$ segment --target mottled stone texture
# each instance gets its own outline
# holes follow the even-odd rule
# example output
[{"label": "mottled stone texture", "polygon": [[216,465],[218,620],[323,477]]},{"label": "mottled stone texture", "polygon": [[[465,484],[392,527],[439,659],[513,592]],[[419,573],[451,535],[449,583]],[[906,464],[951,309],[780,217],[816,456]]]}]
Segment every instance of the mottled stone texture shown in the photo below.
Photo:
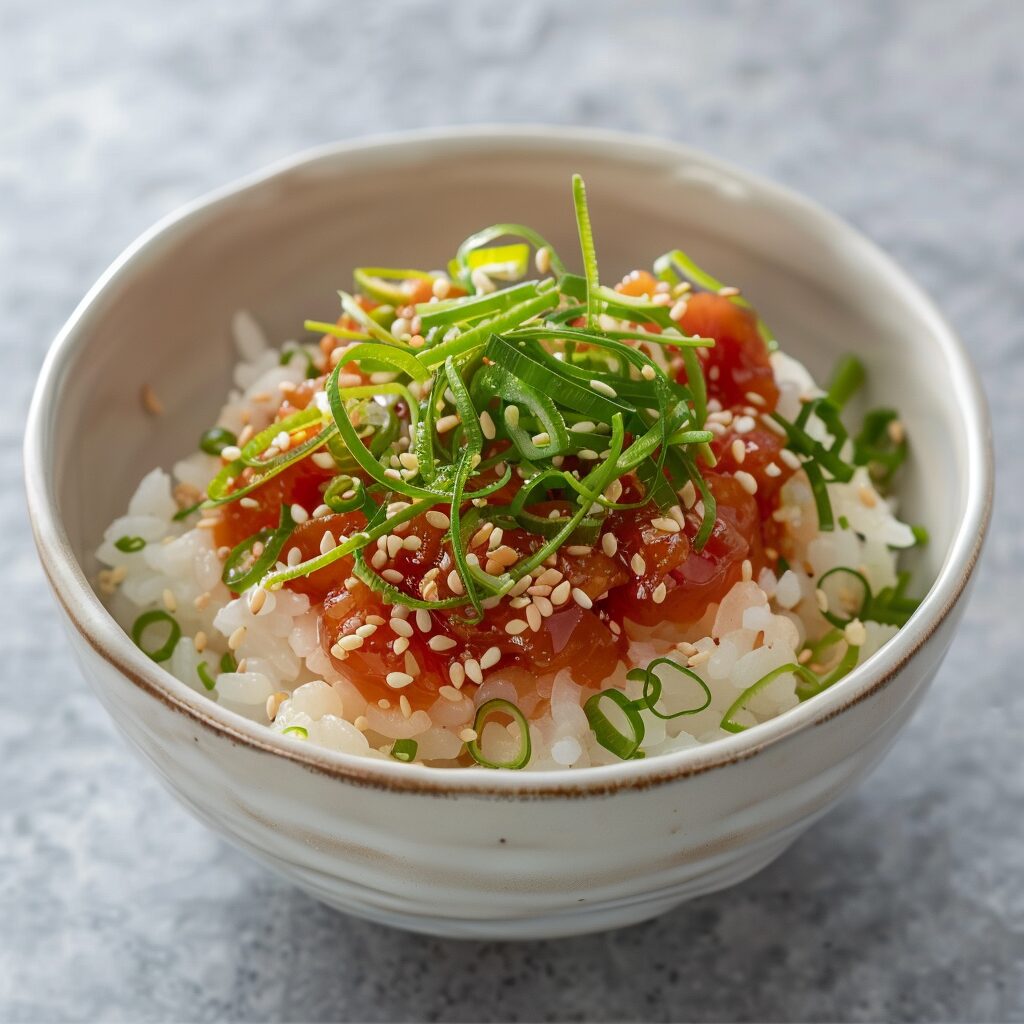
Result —
[{"label": "mottled stone texture", "polygon": [[[0,420],[0,534],[8,597],[2,639],[6,689],[0,732],[0,1020],[18,1020],[985,1020],[1024,1020],[1024,770],[1021,766],[1022,461],[1019,453],[1024,385],[1024,144],[1024,4],[1008,3],[581,3],[247,2],[231,3],[0,0],[0,328],[6,395]],[[871,781],[758,878],[634,929],[578,940],[515,946],[423,940],[345,918],[310,901],[210,835],[166,795],[124,747],[70,662],[29,539],[19,482],[21,426],[36,370],[51,336],[107,262],[152,220],[207,189],[310,144],[389,129],[487,120],[574,123],[659,133],[707,149],[799,189],[839,211],[897,257],[939,299],[979,364],[993,407],[1000,458],[1000,505],[967,621],[923,710]]]}]

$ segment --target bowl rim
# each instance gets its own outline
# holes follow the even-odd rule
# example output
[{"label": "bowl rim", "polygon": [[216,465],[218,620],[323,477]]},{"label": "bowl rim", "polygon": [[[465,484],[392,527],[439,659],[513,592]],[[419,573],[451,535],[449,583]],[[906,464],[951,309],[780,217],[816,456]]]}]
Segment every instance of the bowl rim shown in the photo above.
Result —
[{"label": "bowl rim", "polygon": [[[964,592],[978,558],[992,513],[994,470],[989,413],[978,377],[960,341],[928,295],[885,253],[846,221],[796,191],[686,145],[652,136],[600,129],[540,124],[477,124],[374,135],[311,147],[204,194],[163,217],[131,243],[100,276],[56,335],[42,365],[28,414],[24,446],[25,479],[30,521],[45,575],[69,620],[93,650],[129,681],[176,712],[227,739],[294,762],[307,769],[355,785],[453,797],[457,794],[505,798],[580,797],[655,786],[728,766],[839,715],[886,686],[938,628]],[[789,711],[738,734],[685,750],[607,766],[502,773],[483,768],[440,769],[342,753],[301,743],[218,706],[145,657],[102,605],[77,561],[57,509],[52,478],[47,466],[48,442],[68,356],[84,344],[87,317],[107,290],[131,276],[138,255],[155,255],[179,233],[193,228],[214,208],[293,173],[355,157],[364,161],[406,155],[428,156],[456,146],[469,150],[500,146],[511,151],[575,152],[596,160],[612,152],[615,158],[695,165],[712,176],[741,184],[760,204],[771,203],[790,217],[799,216],[823,233],[841,237],[861,260],[873,264],[897,284],[903,299],[929,327],[930,336],[953,367],[958,404],[967,428],[967,507],[936,578],[917,611],[893,639],[829,690]]]}]

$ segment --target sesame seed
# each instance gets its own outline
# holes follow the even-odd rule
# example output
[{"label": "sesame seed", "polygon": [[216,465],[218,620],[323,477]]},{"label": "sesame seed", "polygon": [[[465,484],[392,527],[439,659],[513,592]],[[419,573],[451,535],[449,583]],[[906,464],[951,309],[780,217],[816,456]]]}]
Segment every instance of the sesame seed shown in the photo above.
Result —
[{"label": "sesame seed", "polygon": [[745,395],[746,400],[755,406],[763,407],[766,403],[764,397],[758,393],[754,392],[747,392]]},{"label": "sesame seed", "polygon": [[390,629],[398,635],[405,637],[411,637],[414,631],[412,625],[403,619],[393,618],[389,622]]},{"label": "sesame seed", "polygon": [[747,493],[751,495],[757,494],[758,486],[756,479],[748,472],[741,470],[734,472],[734,478]]},{"label": "sesame seed", "polygon": [[441,652],[452,649],[456,646],[456,641],[449,637],[441,635],[434,635],[428,641],[428,646],[432,651]]},{"label": "sesame seed", "polygon": [[602,549],[605,555],[609,557],[614,557],[618,548],[618,541],[614,534],[607,532],[602,536]]},{"label": "sesame seed", "polygon": [[503,414],[505,422],[509,427],[514,428],[518,426],[519,422],[519,407],[514,405],[510,405],[505,407]]},{"label": "sesame seed", "polygon": [[457,689],[462,687],[466,679],[464,666],[461,662],[455,661],[449,667],[449,677],[453,686]]},{"label": "sesame seed", "polygon": [[589,555],[592,551],[592,547],[588,545],[570,545],[565,548],[566,554],[579,557]]},{"label": "sesame seed", "polygon": [[321,554],[326,554],[336,547],[336,541],[331,531],[325,531],[320,541],[319,548]]},{"label": "sesame seed", "polygon": [[571,589],[571,595],[576,604],[585,609],[590,609],[594,605],[590,597],[584,591],[577,587]]},{"label": "sesame seed", "polygon": [[680,525],[675,519],[668,517],[659,517],[651,520],[651,525],[657,530],[661,532],[674,534],[680,532]]},{"label": "sesame seed", "polygon": [[591,421],[582,421],[573,425],[570,429],[574,432],[582,432],[591,433],[595,431],[595,424]]},{"label": "sesame seed", "polygon": [[545,246],[541,246],[536,251],[534,261],[537,272],[543,275],[549,272],[551,264],[551,251]]},{"label": "sesame seed", "polygon": [[441,686],[438,691],[443,698],[454,703],[462,700],[463,696],[460,691],[452,686]]},{"label": "sesame seed", "polygon": [[647,570],[646,561],[640,553],[635,553],[630,560],[630,566],[635,575],[639,577],[643,577]]},{"label": "sesame seed", "polygon": [[475,730],[467,727],[461,730],[458,735],[461,740],[467,743],[475,741],[478,737],[478,736]]},{"label": "sesame seed", "polygon": [[496,286],[489,276],[479,266],[471,272],[471,282],[478,293],[489,293],[496,290]]},{"label": "sesame seed", "polygon": [[433,296],[439,299],[444,299],[450,294],[451,282],[446,278],[442,277],[438,277],[433,280],[431,289]]},{"label": "sesame seed", "polygon": [[259,507],[259,502],[255,499],[248,496],[240,498],[239,502],[240,506],[249,509],[254,509]]},{"label": "sesame seed", "polygon": [[403,538],[391,534],[386,537],[386,549],[388,558],[393,559],[403,547]]},{"label": "sesame seed", "polygon": [[207,591],[198,595],[193,601],[194,607],[200,610],[204,609],[209,603],[212,597],[211,593]]},{"label": "sesame seed", "polygon": [[697,493],[696,488],[692,480],[688,480],[684,486],[680,489],[679,494],[685,508],[690,510],[694,506],[697,500]]},{"label": "sesame seed", "polygon": [[463,595],[465,591],[463,583],[457,571],[453,569],[447,574],[447,585],[452,594],[459,596]]},{"label": "sesame seed", "polygon": [[801,462],[797,455],[791,450],[783,447],[780,451],[780,457],[785,464],[792,470],[799,470],[801,467]]},{"label": "sesame seed", "polygon": [[871,508],[877,506],[877,498],[875,492],[864,484],[858,489],[858,497],[861,503],[865,506]]},{"label": "sesame seed", "polygon": [[496,646],[492,646],[486,650],[479,660],[482,669],[488,669],[497,665],[501,658],[501,650]]},{"label": "sesame seed", "polygon": [[392,648],[396,656],[397,655],[402,655],[409,649],[410,643],[409,637],[399,636],[392,642]]},{"label": "sesame seed", "polygon": [[486,410],[479,414],[479,422],[482,434],[488,440],[493,440],[496,435],[496,428],[492,418]]},{"label": "sesame seed", "polygon": [[381,578],[390,583],[394,584],[398,584],[402,583],[404,578],[399,571],[391,568],[381,571]]},{"label": "sesame seed", "polygon": [[450,525],[450,520],[449,516],[442,512],[433,510],[427,512],[425,517],[427,522],[432,526],[439,529],[446,530]]},{"label": "sesame seed", "polygon": [[271,694],[267,699],[265,707],[266,714],[269,721],[273,721],[276,717],[282,703],[289,698],[288,692],[282,690]]},{"label": "sesame seed", "polygon": [[610,386],[604,382],[599,380],[594,379],[589,382],[591,389],[609,398],[614,399],[618,397],[616,391]]},{"label": "sesame seed", "polygon": [[228,647],[233,651],[238,649],[241,645],[245,638],[247,630],[246,626],[243,625],[236,628],[230,635],[228,639]]},{"label": "sesame seed", "polygon": [[509,600],[509,606],[512,608],[517,610],[525,608],[532,604],[531,598],[523,596],[517,596]]},{"label": "sesame seed", "polygon": [[364,643],[363,637],[352,634],[340,638],[333,647],[342,652],[350,652],[358,649],[362,647]]},{"label": "sesame seed", "polygon": [[193,641],[196,652],[201,653],[205,650],[208,641],[207,634],[201,630],[196,633]]},{"label": "sesame seed", "polygon": [[480,664],[476,659],[468,659],[464,666],[466,675],[470,680],[478,685],[483,682],[483,676]]},{"label": "sesame seed", "polygon": [[[168,588],[164,588],[162,596],[163,602],[166,608],[170,612],[175,612],[177,609],[177,601],[173,592]],[[111,578],[113,582],[113,576]]]},{"label": "sesame seed", "polygon": [[418,459],[416,455],[408,452],[403,452],[398,455],[398,460],[405,469],[416,471],[419,469]]},{"label": "sesame seed", "polygon": [[906,434],[904,424],[899,419],[894,419],[889,422],[886,429],[889,439],[895,444],[900,444],[905,440]]},{"label": "sesame seed", "polygon": [[360,626],[355,631],[356,635],[365,639],[373,635],[377,631],[378,627],[376,624],[367,622]]},{"label": "sesame seed", "polygon": [[409,719],[412,714],[412,707],[405,693],[400,695],[399,704],[402,715],[405,719]]},{"label": "sesame seed", "polygon": [[780,476],[782,471],[780,467],[774,462],[766,465],[764,471],[766,476],[773,478]]},{"label": "sesame seed", "polygon": [[650,381],[654,380],[657,374],[655,368],[650,364],[644,364],[641,370],[641,374],[644,379]]},{"label": "sesame seed", "polygon": [[158,416],[163,415],[164,411],[163,405],[150,384],[145,384],[141,390],[141,400],[144,407],[151,415]]},{"label": "sesame seed", "polygon": [[556,606],[560,606],[568,601],[571,591],[571,586],[570,581],[565,580],[555,587],[550,596],[551,603]]},{"label": "sesame seed", "polygon": [[379,570],[383,568],[387,561],[387,554],[386,550],[377,550],[371,558],[371,566],[375,569]]},{"label": "sesame seed", "polygon": [[542,621],[542,616],[537,606],[531,603],[525,610],[526,619],[531,631],[535,632],[539,631]]},{"label": "sesame seed", "polygon": [[394,671],[396,672],[391,672],[386,675],[386,682],[388,686],[394,689],[400,689],[411,684],[414,680],[413,676],[407,673]]},{"label": "sesame seed", "polygon": [[384,475],[391,479],[397,480],[401,480],[403,479],[400,471],[394,468],[388,468],[384,470]]},{"label": "sesame seed", "polygon": [[416,535],[408,535],[402,542],[402,546],[405,550],[414,551],[419,550],[422,545],[422,541],[420,537]]},{"label": "sesame seed", "polygon": [[652,594],[652,599],[655,604],[661,604],[666,599],[667,593],[666,583],[662,582],[655,588]]},{"label": "sesame seed", "polygon": [[756,421],[750,416],[744,415],[735,420],[733,427],[736,433],[741,434],[749,433],[755,429],[756,425]]},{"label": "sesame seed", "polygon": [[748,559],[744,559],[741,568],[742,578],[744,582],[751,582],[753,575],[753,569],[751,561]]},{"label": "sesame seed", "polygon": [[437,420],[435,426],[438,434],[443,434],[455,428],[461,422],[459,416],[454,414],[449,414]]},{"label": "sesame seed", "polygon": [[533,436],[532,439],[533,444],[537,446],[542,446],[550,444],[550,435],[546,432],[540,432]]},{"label": "sesame seed", "polygon": [[264,606],[267,598],[267,591],[261,587],[255,587],[249,592],[248,601],[248,605],[250,612],[254,615],[258,615]]},{"label": "sesame seed", "polygon": [[740,438],[735,438],[730,447],[731,454],[735,462],[742,464],[746,456],[746,445]]},{"label": "sesame seed", "polygon": [[415,619],[417,628],[423,633],[428,633],[432,629],[433,621],[429,612],[425,609],[417,609]]},{"label": "sesame seed", "polygon": [[329,470],[335,468],[335,461],[332,455],[328,452],[317,452],[312,455],[312,460],[316,466],[322,469]]},{"label": "sesame seed", "polygon": [[558,569],[550,568],[544,570],[536,579],[536,584],[541,585],[554,587],[562,581],[563,575]]},{"label": "sesame seed", "polygon": [[815,596],[819,609],[824,613],[829,610],[829,605],[828,598],[824,591],[819,588],[815,590]]},{"label": "sesame seed", "polygon": [[515,618],[508,621],[505,626],[505,632],[513,636],[521,634],[528,628],[528,623],[524,620]]},{"label": "sesame seed", "polygon": [[533,599],[533,604],[543,617],[548,617],[553,614],[554,609],[550,599],[546,596],[537,595]]}]

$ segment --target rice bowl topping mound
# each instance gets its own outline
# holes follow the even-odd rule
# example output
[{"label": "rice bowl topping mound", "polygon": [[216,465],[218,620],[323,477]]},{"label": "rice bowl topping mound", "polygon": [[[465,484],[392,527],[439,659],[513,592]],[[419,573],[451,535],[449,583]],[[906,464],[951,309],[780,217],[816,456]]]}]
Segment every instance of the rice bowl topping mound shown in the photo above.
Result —
[{"label": "rice bowl topping mound", "polygon": [[860,361],[847,356],[824,389],[789,355],[738,290],[721,284],[676,249],[610,287],[601,285],[583,182],[572,187],[585,274],[572,274],[548,242],[524,225],[498,224],[466,238],[444,272],[360,267],[336,322],[305,321],[305,337],[273,348],[252,316],[239,311],[232,325],[239,358],[227,402],[194,451],[171,468],[151,470],[100,544],[98,587],[113,615],[143,651],[189,687],[293,740],[353,754],[433,765],[537,770],[598,765],[684,749],[748,729],[822,693],[891,638],[917,607],[897,555],[926,540],[925,530],[899,521],[890,488],[909,446],[896,410],[872,409],[851,437],[841,416],[865,377]]}]

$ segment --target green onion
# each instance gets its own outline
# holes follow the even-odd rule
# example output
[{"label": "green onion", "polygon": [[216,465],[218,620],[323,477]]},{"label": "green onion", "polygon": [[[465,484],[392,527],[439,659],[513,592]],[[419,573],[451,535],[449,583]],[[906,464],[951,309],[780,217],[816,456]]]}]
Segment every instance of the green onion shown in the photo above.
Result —
[{"label": "green onion", "polygon": [[755,696],[778,678],[788,673],[792,673],[800,680],[812,687],[819,687],[819,680],[810,670],[803,666],[795,663],[788,663],[771,671],[743,691],[724,714],[719,727],[731,733],[738,733],[744,731],[747,727],[735,721],[735,715],[745,708],[746,704]]},{"label": "green onion", "polygon": [[856,356],[846,355],[838,363],[833,373],[827,392],[827,398],[837,409],[842,410],[849,400],[863,384],[866,376],[864,365]]},{"label": "green onion", "polygon": [[530,253],[529,246],[523,243],[516,243],[510,245],[481,248],[470,251],[467,256],[467,264],[471,272],[478,269],[484,272],[492,279],[513,280],[520,278],[526,273]]},{"label": "green onion", "polygon": [[[826,596],[828,609],[822,613],[829,623],[838,628],[842,629],[855,619],[863,620],[871,609],[872,593],[868,582],[862,573],[846,567],[836,567],[823,574],[818,581],[818,587]],[[838,606],[844,610],[852,605],[852,613],[847,617],[837,614],[832,609]],[[854,592],[854,600],[849,600],[843,591],[852,588]]]},{"label": "green onion", "polygon": [[[584,705],[584,712],[599,744],[623,760],[634,758],[637,754],[645,734],[644,724],[636,705],[622,691],[612,688],[600,692],[589,698]],[[626,731],[621,730],[609,717],[601,705],[606,701],[615,705],[623,716]]]},{"label": "green onion", "polygon": [[418,749],[418,742],[412,739],[399,739],[394,742],[390,752],[391,757],[401,762],[408,763],[415,760]]},{"label": "green onion", "polygon": [[907,457],[908,445],[905,437],[895,442],[890,435],[890,425],[898,421],[899,417],[896,410],[882,408],[869,411],[865,416],[862,428],[854,441],[854,464],[867,466],[872,479],[883,485],[888,483]]},{"label": "green onion", "polygon": [[420,280],[433,282],[436,276],[420,270],[373,267],[361,267],[355,269],[353,276],[358,289],[375,300],[398,306],[408,305],[409,293],[393,282],[399,281]]},{"label": "green onion", "polygon": [[144,538],[137,536],[130,536],[126,535],[119,538],[114,542],[114,546],[119,550],[126,553],[134,553],[140,551],[146,546],[146,542]]},{"label": "green onion", "polygon": [[[135,621],[132,627],[131,634],[134,643],[149,657],[155,662],[163,662],[170,658],[182,633],[180,626],[172,616],[163,610],[151,610],[140,615]],[[144,636],[152,627],[164,624],[168,626],[168,634],[163,644],[155,648],[148,648],[143,642]]]},{"label": "green onion", "polygon": [[930,541],[930,534],[928,530],[924,525],[918,524],[911,525],[911,530],[915,540],[915,545],[920,546],[927,545]]},{"label": "green onion", "polygon": [[[227,556],[222,574],[223,583],[234,593],[241,593],[258,583],[266,573],[277,561],[280,553],[295,527],[290,511],[290,506],[283,504],[280,511],[279,525],[275,530],[264,529],[240,542]],[[253,550],[258,543],[263,545],[262,552],[257,556]]]},{"label": "green onion", "polygon": [[537,249],[546,248],[550,255],[551,268],[557,277],[565,274],[565,265],[555,250],[545,238],[528,226],[512,223],[503,223],[493,225],[475,233],[464,240],[459,247],[452,268],[453,273],[468,290],[473,291],[471,278],[470,253],[502,237],[516,237],[523,238]]},{"label": "green onion", "polygon": [[[279,364],[284,366],[290,364],[295,355],[300,355],[306,359],[306,366],[305,375],[306,379],[315,379],[321,374],[311,354],[305,349],[301,347],[295,347],[282,352],[280,357]],[[211,454],[220,454],[219,451]]]},{"label": "green onion", "polygon": [[304,727],[296,725],[286,727],[282,731],[282,735],[290,735],[300,739],[308,739],[308,730]]},{"label": "green onion", "polygon": [[216,686],[216,679],[211,675],[206,662],[201,660],[197,668],[197,673],[206,690],[213,691]]},{"label": "green onion", "polygon": [[[478,738],[466,743],[467,750],[472,758],[479,764],[488,768],[522,769],[528,764],[531,756],[531,742],[529,725],[524,715],[516,705],[504,699],[494,698],[484,703],[477,711],[473,727]],[[480,746],[485,725],[490,718],[498,714],[505,714],[512,718],[519,728],[519,748],[515,755],[506,761],[493,761],[485,755]]]},{"label": "green onion", "polygon": [[222,673],[233,673],[237,671],[237,661],[232,652],[228,651],[221,656],[220,663],[220,669]]},{"label": "green onion", "polygon": [[573,174],[572,184],[574,205],[586,280],[586,317],[588,326],[593,327],[597,319],[598,311],[598,290],[600,286],[596,253],[584,182],[580,174]]},{"label": "green onion", "polygon": [[[666,657],[659,657],[651,662],[644,668],[633,669],[627,673],[627,679],[643,682],[643,696],[641,701],[634,702],[634,706],[648,710],[657,717],[666,720],[697,714],[710,706],[712,695],[707,683],[691,670]],[[662,665],[667,666],[697,684],[704,694],[704,700],[698,706],[668,714],[661,711],[656,706],[662,695],[662,682],[655,670]]]},{"label": "green onion", "polygon": [[226,428],[218,427],[213,427],[203,433],[200,438],[199,445],[200,449],[206,453],[215,456],[219,456],[223,448],[237,444],[237,438],[235,434]]}]

